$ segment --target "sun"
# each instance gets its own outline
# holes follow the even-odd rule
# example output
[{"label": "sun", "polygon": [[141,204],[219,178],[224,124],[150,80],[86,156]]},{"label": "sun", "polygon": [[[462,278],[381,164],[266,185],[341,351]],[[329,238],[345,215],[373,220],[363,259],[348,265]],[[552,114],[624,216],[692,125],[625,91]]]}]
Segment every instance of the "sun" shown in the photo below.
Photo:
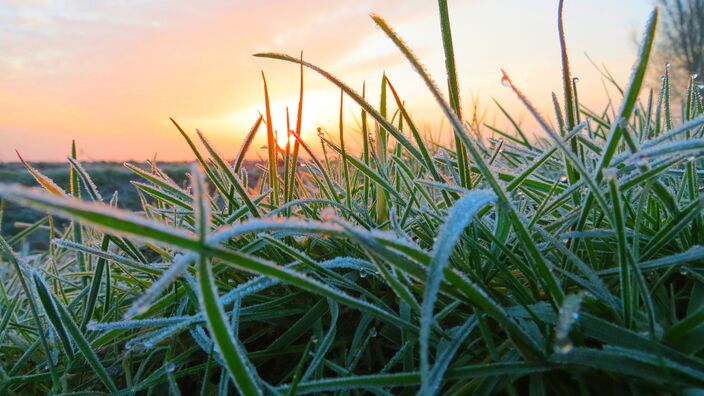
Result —
[{"label": "sun", "polygon": [[[323,114],[332,113],[336,114],[339,110],[338,106],[339,102],[331,98],[339,98],[339,93],[330,96],[330,92],[323,90],[312,90],[306,92],[304,99],[304,106],[302,120],[300,130],[301,139],[306,140],[310,132],[314,132],[319,125],[316,119],[306,112],[306,109],[316,109]],[[270,104],[271,110],[271,118],[273,129],[278,132],[276,139],[277,146],[282,149],[285,149],[287,141],[286,126],[288,125],[292,130],[296,130],[298,98],[298,95],[282,100],[272,100]],[[292,133],[287,140],[292,147],[296,140]],[[288,123],[286,109],[290,110],[289,111]]]},{"label": "sun", "polygon": [[[287,141],[287,138],[285,133],[278,133],[277,136],[277,144],[279,148],[285,150]],[[288,139],[289,144],[292,148],[294,144],[296,139],[294,135],[290,134],[288,138]]]}]

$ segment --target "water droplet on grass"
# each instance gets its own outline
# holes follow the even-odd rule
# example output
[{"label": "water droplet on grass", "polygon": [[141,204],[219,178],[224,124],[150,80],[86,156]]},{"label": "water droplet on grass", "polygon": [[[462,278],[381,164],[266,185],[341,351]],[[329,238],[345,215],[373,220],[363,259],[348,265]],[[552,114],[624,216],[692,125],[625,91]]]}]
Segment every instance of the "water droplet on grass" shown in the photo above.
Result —
[{"label": "water droplet on grass", "polygon": [[559,353],[564,354],[566,354],[570,352],[573,348],[573,344],[571,343],[566,343],[562,345],[561,345],[559,349]]}]

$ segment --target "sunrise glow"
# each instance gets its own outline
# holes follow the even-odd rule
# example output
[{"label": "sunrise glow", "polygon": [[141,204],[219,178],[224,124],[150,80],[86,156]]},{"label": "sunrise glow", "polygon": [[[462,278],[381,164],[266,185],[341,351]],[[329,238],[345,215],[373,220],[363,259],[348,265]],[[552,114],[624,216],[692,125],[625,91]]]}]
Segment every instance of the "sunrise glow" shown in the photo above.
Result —
[{"label": "sunrise glow", "polygon": [[[3,29],[0,56],[0,139],[0,161],[16,161],[15,148],[31,160],[64,160],[72,139],[77,140],[80,156],[86,160],[147,159],[157,154],[162,160],[187,160],[193,157],[169,121],[172,116],[191,133],[198,127],[231,157],[264,106],[260,71],[267,73],[274,129],[284,131],[286,106],[295,125],[300,71],[293,65],[251,56],[256,52],[269,51],[298,55],[302,50],[304,58],[334,74],[360,93],[365,80],[371,103],[377,103],[381,73],[385,71],[419,124],[435,134],[446,123],[438,116],[437,109],[425,87],[387,38],[371,22],[369,12],[383,14],[404,38],[440,82],[444,74],[434,1],[371,1],[211,2],[209,6],[187,2],[86,3],[49,1],[10,1],[0,6]],[[471,96],[478,96],[490,122],[508,126],[491,99],[495,98],[530,124],[527,113],[500,83],[500,71],[503,67],[544,112],[551,113],[550,92],[559,90],[559,47],[556,39],[555,8],[552,2],[534,2],[529,8],[520,0],[500,1],[451,1],[453,27],[458,38],[456,48],[464,108],[469,109]],[[575,0],[565,11],[571,50],[573,74],[581,77],[580,99],[586,104],[607,101],[600,76],[583,53],[608,68],[620,82],[626,79],[635,55],[634,37],[639,36],[650,2],[633,0],[620,2]],[[339,112],[339,90],[315,73],[306,69],[302,133],[305,140],[319,125],[336,132]],[[359,108],[346,99],[344,116],[350,133],[358,133]],[[590,26],[597,9],[609,9],[597,15],[603,23],[595,30]],[[266,142],[261,130],[252,147],[258,148]],[[358,139],[351,139],[350,146],[362,147]]]}]

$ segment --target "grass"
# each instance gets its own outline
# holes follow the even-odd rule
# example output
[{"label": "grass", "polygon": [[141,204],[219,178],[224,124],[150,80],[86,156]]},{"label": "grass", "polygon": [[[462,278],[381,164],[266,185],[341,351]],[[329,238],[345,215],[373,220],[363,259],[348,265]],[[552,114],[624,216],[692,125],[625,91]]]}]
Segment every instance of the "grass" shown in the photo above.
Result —
[{"label": "grass", "polygon": [[[480,139],[477,123],[464,121],[446,0],[438,2],[449,93],[449,101],[390,24],[377,15],[371,18],[415,68],[453,127],[453,146],[443,147],[428,143],[403,105],[402,88],[383,75],[381,104],[376,107],[337,78],[300,57],[269,53],[256,55],[300,65],[300,96],[292,144],[279,148],[271,124],[268,94],[264,85],[266,115],[258,117],[233,165],[222,158],[199,130],[194,136],[173,122],[199,161],[190,169],[188,185],[177,183],[154,163],[148,170],[129,164],[142,207],[138,213],[120,208],[119,197],[102,195],[88,170],[74,155],[69,159],[70,185],[66,191],[39,170],[25,164],[41,188],[0,185],[0,196],[7,202],[44,211],[48,216],[16,237],[0,239],[3,262],[0,305],[0,394],[157,394],[297,394],[302,393],[373,394],[683,394],[704,388],[704,254],[703,197],[704,112],[701,94],[691,83],[678,109],[670,93],[668,71],[658,92],[643,95],[643,84],[656,31],[657,9],[649,18],[634,69],[619,105],[599,111],[580,106],[576,80],[571,77],[560,9],[559,27],[563,70],[563,104],[554,94],[557,129],[536,109],[505,72],[503,80],[536,119],[545,136],[531,141],[503,108],[515,131],[492,130],[498,138]],[[320,74],[341,90],[341,99],[359,104],[365,142],[361,154],[345,147],[347,129],[340,114],[339,143],[321,133],[324,159],[300,137],[305,68]],[[268,137],[268,161],[253,189],[243,157],[262,123]],[[17,253],[22,241],[44,226],[50,230],[50,247],[39,253]],[[53,216],[72,220],[59,224]]]}]

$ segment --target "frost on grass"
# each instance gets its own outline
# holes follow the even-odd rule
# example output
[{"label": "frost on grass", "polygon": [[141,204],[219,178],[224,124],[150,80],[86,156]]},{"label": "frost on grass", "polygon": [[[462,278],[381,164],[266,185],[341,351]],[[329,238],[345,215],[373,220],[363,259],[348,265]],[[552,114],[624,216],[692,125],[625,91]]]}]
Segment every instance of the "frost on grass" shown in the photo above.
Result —
[{"label": "frost on grass", "polygon": [[[669,67],[656,102],[637,102],[655,30],[653,15],[622,103],[594,110],[577,101],[577,81],[564,78],[574,94],[555,100],[554,120],[542,115],[506,76],[502,78],[550,136],[527,140],[519,124],[498,105],[520,136],[485,125],[501,136],[483,134],[485,120],[458,117],[455,93],[450,104],[415,54],[384,19],[373,18],[421,76],[450,122],[463,150],[414,130],[414,123],[397,91],[383,75],[382,96],[391,91],[395,101],[382,100],[378,107],[332,75],[296,56],[261,54],[300,65],[302,89],[304,66],[328,79],[361,107],[363,151],[346,150],[345,162],[336,155],[341,149],[328,133],[315,140],[326,151],[321,155],[293,133],[309,157],[296,169],[296,155],[284,148],[267,147],[272,163],[247,170],[240,166],[248,148],[241,148],[234,164],[227,163],[201,133],[204,152],[179,128],[198,161],[189,186],[179,186],[151,161],[148,170],[125,164],[141,181],[134,182],[144,212],[132,213],[69,198],[31,166],[27,168],[47,193],[0,185],[0,197],[72,219],[84,238],[73,241],[73,230],[50,218],[52,245],[41,255],[19,248],[22,238],[2,244],[3,256],[19,266],[0,291],[0,327],[9,366],[0,364],[0,393],[151,392],[177,388],[190,380],[220,375],[219,393],[401,392],[428,394],[477,390],[501,394],[520,394],[541,388],[590,393],[631,385],[633,389],[675,392],[704,387],[698,331],[701,311],[696,309],[702,248],[702,124],[701,95],[691,89],[684,95],[693,105],[679,116],[670,103]],[[32,292],[23,289],[22,277],[30,267],[42,270],[31,275],[44,300],[38,320],[32,312]],[[637,278],[625,293],[621,287],[622,267],[615,262],[615,240]],[[81,163],[68,159],[84,189],[97,201],[103,200]],[[572,131],[552,130],[568,118],[567,108],[579,110]],[[85,330],[77,326],[87,301],[96,306]],[[447,15],[441,27],[445,54],[452,55]],[[86,369],[76,376],[72,354],[80,352]],[[383,131],[388,133],[388,153],[376,149]],[[94,244],[107,236],[114,242],[103,251]],[[200,258],[197,279],[189,263]],[[249,144],[264,117],[260,117],[248,137]],[[626,302],[633,310],[627,321],[622,313]],[[76,268],[78,254],[85,258],[86,268]],[[655,338],[642,334],[649,325]],[[414,134],[412,141],[403,134],[410,129]],[[591,381],[574,381],[576,374]]]},{"label": "frost on grass", "polygon": [[190,264],[197,259],[197,255],[192,253],[183,255],[179,255],[159,279],[152,284],[147,291],[138,298],[124,315],[125,319],[129,319],[135,316],[145,313],[149,308],[152,302],[158,298],[166,288],[170,285],[184,273]]}]

